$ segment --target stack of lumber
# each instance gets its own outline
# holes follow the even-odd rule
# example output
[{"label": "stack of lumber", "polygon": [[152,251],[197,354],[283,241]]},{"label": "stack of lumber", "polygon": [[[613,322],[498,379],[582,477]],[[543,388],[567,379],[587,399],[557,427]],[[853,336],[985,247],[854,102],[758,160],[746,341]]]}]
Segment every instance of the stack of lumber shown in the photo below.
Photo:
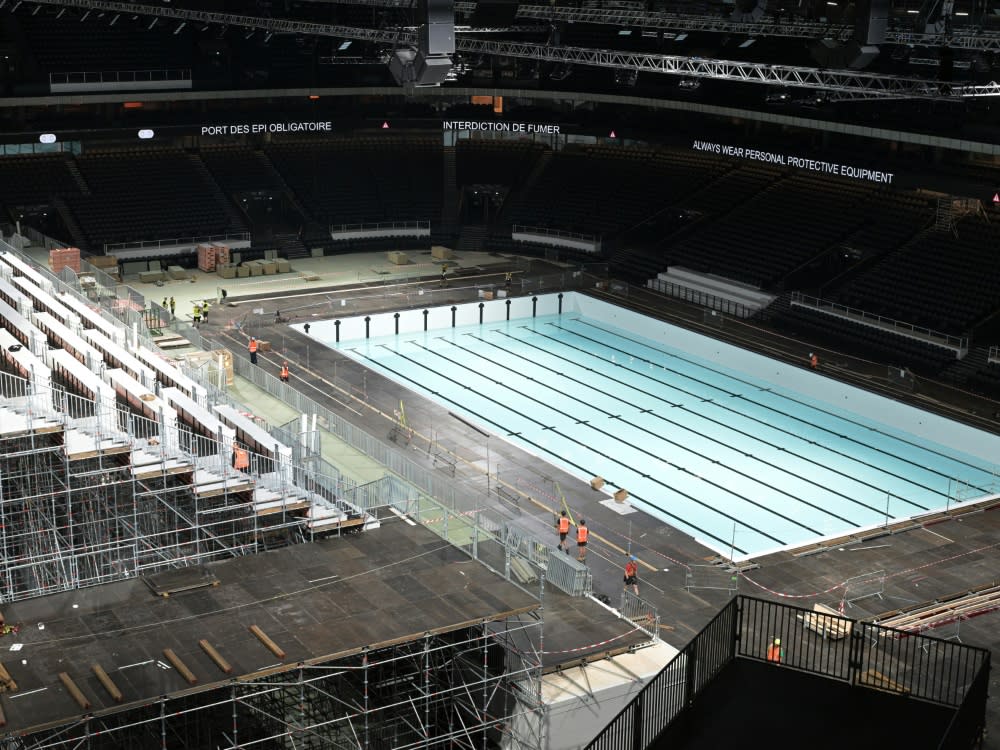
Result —
[{"label": "stack of lumber", "polygon": [[1000,609],[1000,585],[989,585],[973,590],[965,590],[937,600],[920,604],[909,608],[891,611],[879,616],[876,621],[879,625],[905,631],[916,633],[953,622]]}]

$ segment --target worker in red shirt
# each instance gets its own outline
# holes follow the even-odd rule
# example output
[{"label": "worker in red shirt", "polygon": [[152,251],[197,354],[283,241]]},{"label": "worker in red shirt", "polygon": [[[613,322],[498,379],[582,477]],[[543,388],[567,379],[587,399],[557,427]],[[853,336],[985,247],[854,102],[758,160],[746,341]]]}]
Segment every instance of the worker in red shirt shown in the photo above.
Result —
[{"label": "worker in red shirt", "polygon": [[814,353],[809,353],[809,361],[811,369],[818,370],[819,362],[818,356]]},{"label": "worker in red shirt", "polygon": [[570,522],[566,510],[562,510],[560,516],[558,517],[556,527],[559,534],[559,543],[556,548],[567,553],[568,555],[568,547],[564,547],[570,527]]},{"label": "worker in red shirt", "polygon": [[287,383],[289,380],[289,368],[286,360],[282,365],[280,373],[280,377],[281,381]]},{"label": "worker in red shirt", "polygon": [[639,596],[637,577],[638,570],[637,557],[634,555],[630,555],[626,563],[624,571],[624,586],[626,590],[631,586],[635,595]]},{"label": "worker in red shirt", "polygon": [[578,525],[577,530],[578,561],[584,562],[586,555],[586,550],[589,533],[585,520],[581,518]]}]

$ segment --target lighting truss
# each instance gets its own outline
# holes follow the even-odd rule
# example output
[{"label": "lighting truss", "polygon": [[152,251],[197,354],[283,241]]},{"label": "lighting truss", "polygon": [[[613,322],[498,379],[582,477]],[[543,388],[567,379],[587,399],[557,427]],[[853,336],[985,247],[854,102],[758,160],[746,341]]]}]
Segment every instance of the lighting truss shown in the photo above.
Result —
[{"label": "lighting truss", "polygon": [[[541,61],[668,74],[690,77],[848,93],[863,97],[951,99],[992,96],[1000,96],[1000,84],[969,85],[851,71],[836,71],[805,67],[708,59],[676,55],[646,54],[622,51],[567,47],[503,40],[492,40],[456,35],[456,51]],[[417,41],[415,32],[396,29],[367,29],[284,19],[269,18],[160,6],[143,5],[115,0],[33,0],[41,5],[68,6],[102,11],[136,13],[179,20],[193,20],[249,30],[258,29],[275,33],[291,33],[344,38],[393,45],[414,45]]]},{"label": "lighting truss", "polygon": [[[640,28],[650,30],[727,33],[759,37],[783,37],[813,39],[828,38],[846,42],[854,35],[853,25],[831,24],[792,19],[785,21],[739,22],[716,16],[704,16],[665,12],[651,12],[618,8],[577,8],[557,6],[520,4],[517,11],[517,18],[548,22],[555,21]],[[927,33],[905,30],[887,30],[886,43],[926,47],[949,46],[962,49],[984,51],[1000,50],[1000,33],[970,26],[953,27],[950,33]],[[406,9],[410,7],[412,0],[309,0],[313,2]],[[456,14],[472,15],[476,8],[476,3],[465,0],[458,0],[454,4]]]},{"label": "lighting truss", "polygon": [[[812,39],[828,38],[847,42],[854,34],[853,26],[840,24],[835,25],[797,20],[782,21],[742,22],[731,21],[723,17],[691,16],[672,13],[638,11],[625,9],[579,8],[533,5],[520,5],[517,12],[517,17],[548,21],[558,21],[663,30],[716,32],[761,37],[773,36]],[[886,43],[934,47],[947,46],[971,50],[1000,50],[1000,34],[982,29],[957,27],[950,34],[936,33],[923,33],[905,30],[887,30]],[[369,2],[392,1],[388,0],[365,0]],[[468,3],[456,3],[456,7]]]}]

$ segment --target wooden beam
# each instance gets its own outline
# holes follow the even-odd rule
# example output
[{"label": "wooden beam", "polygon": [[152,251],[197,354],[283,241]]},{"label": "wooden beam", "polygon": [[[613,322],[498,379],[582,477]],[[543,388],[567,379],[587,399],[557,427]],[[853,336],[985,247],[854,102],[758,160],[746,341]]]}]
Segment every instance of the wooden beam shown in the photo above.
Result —
[{"label": "wooden beam", "polygon": [[5,714],[3,710],[2,705],[0,705],[0,727],[4,727],[7,723]]},{"label": "wooden beam", "polygon": [[99,664],[94,663],[91,668],[93,672],[115,702],[121,703],[123,700],[123,696],[121,692],[115,684]]},{"label": "wooden beam", "polygon": [[59,673],[59,678],[69,693],[76,701],[81,708],[85,710],[91,708],[91,703],[77,686],[70,676],[65,672]]},{"label": "wooden beam", "polygon": [[272,653],[280,659],[286,658],[286,653],[256,625],[251,625],[249,629]]},{"label": "wooden beam", "polygon": [[167,648],[163,650],[163,654],[185,680],[191,685],[197,684],[198,680],[196,676],[191,671],[175,653],[172,649]]},{"label": "wooden beam", "polygon": [[207,640],[203,639],[198,642],[200,646],[205,652],[225,674],[229,674],[233,671],[231,666]]},{"label": "wooden beam", "polygon": [[18,688],[17,683],[12,678],[7,670],[0,661],[0,693],[5,692],[15,692]]}]

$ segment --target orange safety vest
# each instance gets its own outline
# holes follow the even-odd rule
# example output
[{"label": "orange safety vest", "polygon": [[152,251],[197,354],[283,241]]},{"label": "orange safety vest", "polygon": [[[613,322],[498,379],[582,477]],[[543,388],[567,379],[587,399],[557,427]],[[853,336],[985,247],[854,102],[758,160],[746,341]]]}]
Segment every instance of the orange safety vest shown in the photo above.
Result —
[{"label": "orange safety vest", "polygon": [[781,647],[772,643],[767,650],[767,661],[771,662],[780,663],[781,661]]},{"label": "orange safety vest", "polygon": [[250,353],[254,353],[258,351],[258,343],[255,339],[250,341],[248,349],[249,348]]},{"label": "orange safety vest", "polygon": [[579,526],[577,530],[577,542],[579,543],[586,542],[588,537],[589,529],[585,526]]},{"label": "orange safety vest", "polygon": [[570,524],[568,517],[563,516],[559,518],[558,527],[559,533],[568,533]]},{"label": "orange safety vest", "polygon": [[810,359],[810,363],[812,368],[815,369],[818,367],[818,357],[814,354]]},{"label": "orange safety vest", "polygon": [[235,451],[235,458],[234,467],[237,469],[246,469],[249,465],[249,455],[246,450],[237,448]]},{"label": "orange safety vest", "polygon": [[281,377],[287,379],[289,376],[289,369],[287,365],[283,365],[281,369]]}]

